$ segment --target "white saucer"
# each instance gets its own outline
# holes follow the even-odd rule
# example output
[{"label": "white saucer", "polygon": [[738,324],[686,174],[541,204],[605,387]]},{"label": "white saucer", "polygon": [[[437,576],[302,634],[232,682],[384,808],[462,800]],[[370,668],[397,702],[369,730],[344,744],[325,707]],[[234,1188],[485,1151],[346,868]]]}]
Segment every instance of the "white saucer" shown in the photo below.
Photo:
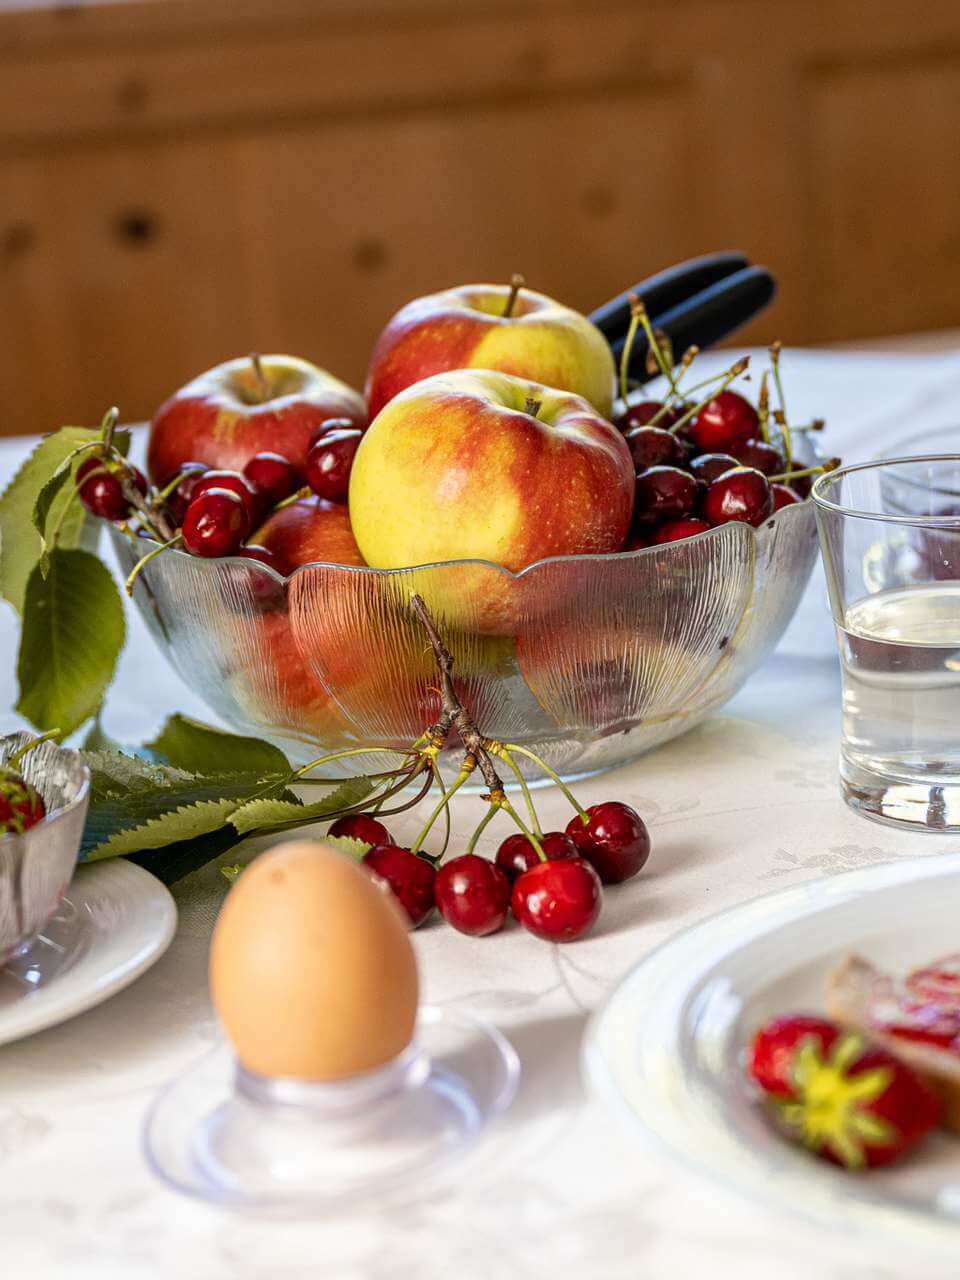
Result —
[{"label": "white saucer", "polygon": [[0,1046],[60,1023],[100,1003],[135,980],[163,954],[174,936],[178,914],[170,893],[160,881],[139,866],[118,858],[78,869],[57,912],[29,948],[0,969]]},{"label": "white saucer", "polygon": [[754,1031],[771,1016],[793,1012],[824,1012],[824,980],[845,954],[854,951],[896,973],[958,951],[958,905],[960,901],[960,852],[907,859],[813,881],[750,901],[680,933],[637,965],[591,1021],[584,1047],[585,1069],[595,1091],[642,1141],[752,1198],[830,1228],[956,1253],[960,1246],[960,1137],[932,1134],[912,1156],[889,1168],[854,1175],[829,1166],[786,1142],[768,1122],[745,1075],[745,1055]]}]

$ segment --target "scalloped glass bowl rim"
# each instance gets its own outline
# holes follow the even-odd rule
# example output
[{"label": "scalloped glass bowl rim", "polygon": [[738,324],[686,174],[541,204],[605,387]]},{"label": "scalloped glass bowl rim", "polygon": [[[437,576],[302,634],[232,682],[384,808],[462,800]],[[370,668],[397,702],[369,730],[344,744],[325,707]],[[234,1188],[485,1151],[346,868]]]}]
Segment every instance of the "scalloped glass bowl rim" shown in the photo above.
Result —
[{"label": "scalloped glass bowl rim", "polygon": [[[807,505],[806,501],[790,504],[773,513],[758,527],[739,521],[730,521],[683,539],[651,546],[606,553],[584,553],[547,557],[533,562],[516,572],[496,562],[480,558],[454,559],[387,568],[365,565],[351,565],[335,561],[313,560],[298,566],[287,576],[256,558],[236,555],[215,558],[196,557],[179,547],[168,548],[177,555],[196,563],[255,565],[279,583],[287,583],[310,568],[333,568],[359,574],[390,576],[454,566],[481,566],[492,569],[507,579],[518,580],[547,565],[578,562],[588,564],[636,559],[650,552],[679,547],[720,535],[731,524],[740,526],[758,539],[762,530],[772,522],[796,519],[796,512],[804,510]],[[142,538],[144,542],[153,546],[163,545],[152,538]]]}]

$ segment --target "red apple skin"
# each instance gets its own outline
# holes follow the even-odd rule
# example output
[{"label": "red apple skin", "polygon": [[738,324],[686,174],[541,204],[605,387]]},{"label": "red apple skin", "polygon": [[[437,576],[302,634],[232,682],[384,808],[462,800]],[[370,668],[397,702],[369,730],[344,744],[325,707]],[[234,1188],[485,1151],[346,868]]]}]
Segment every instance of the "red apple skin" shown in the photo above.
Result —
[{"label": "red apple skin", "polygon": [[316,562],[328,562],[360,566],[364,563],[352,531],[346,506],[311,496],[296,501],[273,513],[249,540],[265,547],[275,555],[277,570],[287,576],[301,565]]},{"label": "red apple skin", "polygon": [[603,415],[610,417],[615,379],[615,366],[610,348],[602,334],[585,316],[535,291],[520,288],[510,317],[502,315],[510,292],[508,285],[468,285],[419,298],[403,307],[387,324],[376,344],[367,373],[365,394],[371,421],[395,395],[410,385],[432,375],[458,369],[489,369],[509,373],[583,396]]},{"label": "red apple skin", "polygon": [[[620,432],[580,397],[501,373],[462,370],[429,378],[400,393],[377,417],[360,442],[351,476],[349,505],[355,538],[368,564],[392,568],[448,560],[475,559],[491,561],[515,572],[543,557],[620,551],[629,529],[636,480],[629,448]],[[540,402],[536,418],[524,411],[528,400]]]},{"label": "red apple skin", "polygon": [[267,451],[280,454],[301,469],[312,439],[321,423],[330,418],[346,418],[361,429],[367,425],[366,411],[361,396],[344,383],[305,360],[280,354],[259,358],[269,397],[264,400],[249,356],[228,361],[200,375],[168,399],[156,413],[150,427],[146,468],[154,482],[161,485],[176,475],[184,462],[197,461],[212,468],[240,470],[256,453]]}]

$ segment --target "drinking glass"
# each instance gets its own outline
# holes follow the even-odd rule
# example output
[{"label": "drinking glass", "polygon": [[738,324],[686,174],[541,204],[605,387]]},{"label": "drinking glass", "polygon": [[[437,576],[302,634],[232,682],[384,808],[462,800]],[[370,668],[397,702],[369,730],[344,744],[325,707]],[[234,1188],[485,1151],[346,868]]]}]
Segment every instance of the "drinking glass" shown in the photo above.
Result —
[{"label": "drinking glass", "polygon": [[837,469],[818,478],[813,495],[831,605],[836,626],[842,668],[843,708],[840,772],[842,792],[848,805],[869,817],[908,829],[960,833],[960,454],[893,458]]}]

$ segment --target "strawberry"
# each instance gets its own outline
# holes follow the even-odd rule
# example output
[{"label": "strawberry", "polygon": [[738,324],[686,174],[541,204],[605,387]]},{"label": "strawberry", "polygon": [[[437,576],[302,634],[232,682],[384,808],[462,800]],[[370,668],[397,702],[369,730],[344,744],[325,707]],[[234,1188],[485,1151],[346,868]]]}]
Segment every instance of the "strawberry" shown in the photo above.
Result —
[{"label": "strawberry", "polygon": [[42,798],[33,786],[24,780],[18,772],[6,766],[0,766],[0,835],[23,832],[45,816],[45,806]]},{"label": "strawberry", "polygon": [[768,1096],[780,1127],[791,1138],[825,1159],[850,1169],[879,1167],[897,1160],[939,1122],[941,1108],[937,1098],[915,1073],[886,1050],[870,1044],[863,1036],[820,1018],[801,1015],[775,1019],[760,1029],[753,1042],[749,1072]]}]

